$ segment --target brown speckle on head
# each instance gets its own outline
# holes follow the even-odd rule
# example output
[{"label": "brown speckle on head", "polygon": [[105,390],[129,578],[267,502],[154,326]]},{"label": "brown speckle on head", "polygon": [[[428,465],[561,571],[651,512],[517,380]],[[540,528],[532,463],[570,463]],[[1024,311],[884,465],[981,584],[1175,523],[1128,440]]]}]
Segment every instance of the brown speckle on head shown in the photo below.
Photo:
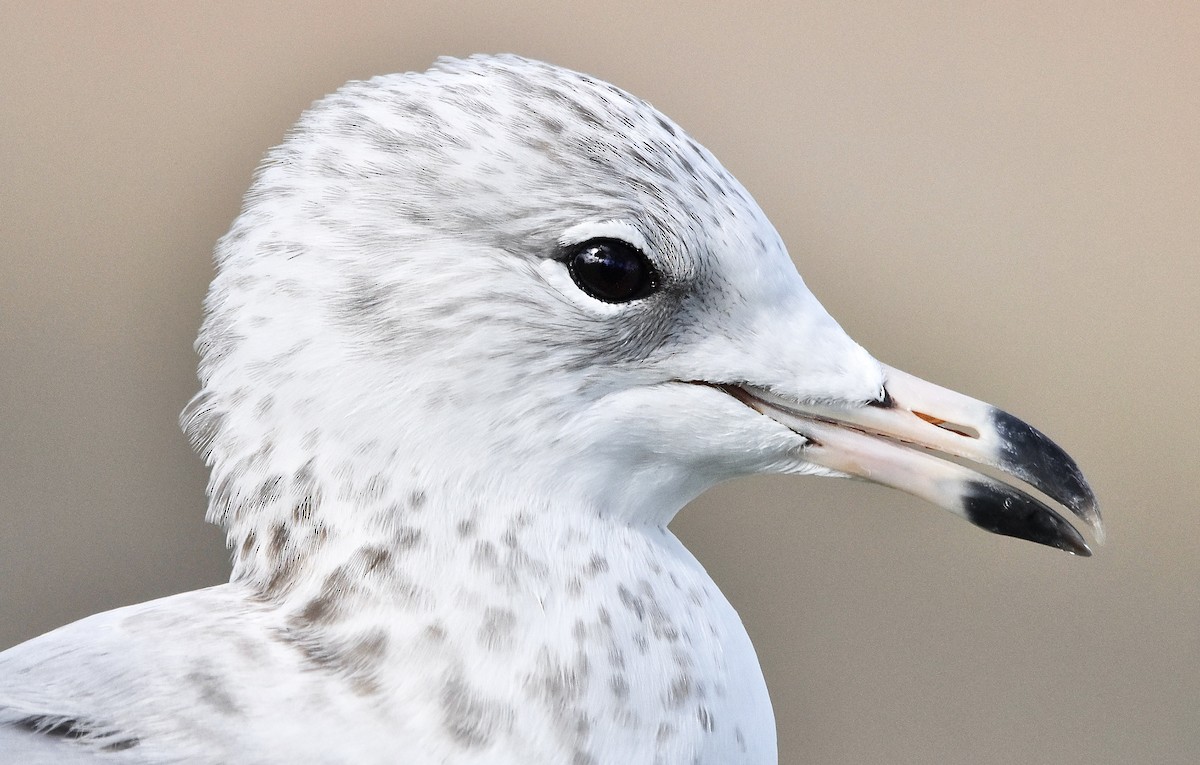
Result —
[{"label": "brown speckle on head", "polygon": [[496,650],[510,647],[512,642],[512,634],[517,622],[515,614],[509,609],[489,607],[485,612],[478,631],[478,638],[480,645],[489,650]]},{"label": "brown speckle on head", "polygon": [[503,735],[511,727],[514,714],[513,710],[497,701],[486,697],[466,683],[460,674],[454,673],[446,678],[440,698],[443,716],[443,726],[457,744],[467,749],[475,749],[487,746],[498,736]]},{"label": "brown speckle on head", "polygon": [[647,655],[649,646],[648,639],[644,633],[637,633],[632,636],[632,638],[634,645],[637,649],[639,654],[643,656]]},{"label": "brown speckle on head", "polygon": [[660,744],[660,745],[670,740],[675,735],[675,727],[671,724],[663,721],[658,727],[656,734],[656,743]]},{"label": "brown speckle on head", "polygon": [[684,672],[676,676],[667,692],[667,701],[670,707],[675,708],[683,705],[692,695],[694,691],[694,682],[690,673]]},{"label": "brown speckle on head", "polygon": [[537,669],[527,680],[526,687],[531,694],[559,708],[581,698],[588,684],[590,668],[586,653],[579,652],[571,662],[567,663],[557,660],[547,648],[543,648],[539,654]]},{"label": "brown speckle on head", "polygon": [[307,602],[301,610],[288,620],[293,627],[302,628],[332,623],[339,618],[348,599],[358,586],[350,567],[345,564],[333,570],[324,580],[319,594]]},{"label": "brown speckle on head", "polygon": [[377,502],[385,495],[391,483],[385,474],[377,474],[370,477],[364,487],[361,494],[361,500],[365,502]]},{"label": "brown speckle on head", "polygon": [[630,612],[634,614],[639,621],[644,621],[645,617],[645,606],[641,598],[633,595],[623,584],[618,586],[618,595],[621,602]]},{"label": "brown speckle on head", "polygon": [[257,403],[254,411],[256,416],[263,418],[270,414],[275,405],[275,397],[271,394],[266,394]]},{"label": "brown speckle on head", "polygon": [[626,662],[624,653],[615,640],[610,644],[607,656],[609,662],[614,668],[622,670],[626,668]]},{"label": "brown speckle on head", "polygon": [[268,599],[279,597],[287,593],[295,585],[297,575],[301,569],[302,559],[298,553],[291,553],[280,557],[276,559],[266,580],[262,585],[261,594]]},{"label": "brown speckle on head", "polygon": [[610,678],[609,685],[611,691],[615,698],[621,701],[625,701],[629,696],[630,688],[626,676],[622,673],[616,673]]},{"label": "brown speckle on head", "polygon": [[387,653],[388,639],[383,629],[374,629],[350,638],[331,637],[319,632],[284,633],[285,640],[299,649],[311,668],[329,673],[344,680],[357,695],[369,695],[379,691],[379,669]]},{"label": "brown speckle on head", "polygon": [[364,576],[384,576],[393,570],[393,553],[385,547],[378,545],[367,545],[356,553],[352,564],[361,571]]},{"label": "brown speckle on head", "polygon": [[553,722],[551,728],[555,730],[562,745],[575,751],[587,752],[587,746],[592,727],[586,703],[590,682],[591,668],[587,653],[580,648],[570,660],[557,655],[547,647],[543,647],[538,654],[536,669],[525,679],[525,691],[531,701],[543,707]]},{"label": "brown speckle on head", "polygon": [[[296,486],[306,489],[316,485],[315,462],[315,458],[310,458],[298,468],[296,470],[293,476],[293,481]],[[315,442],[317,439],[317,431],[309,431],[304,437],[306,441],[311,439]]]},{"label": "brown speckle on head", "polygon": [[273,475],[262,482],[259,487],[256,496],[251,500],[251,504],[260,508],[265,507],[277,501],[280,497],[280,490],[283,483],[283,476],[279,475]]},{"label": "brown speckle on head", "polygon": [[396,552],[401,553],[414,549],[422,544],[423,537],[423,533],[420,528],[405,525],[398,528],[393,537],[393,548]]},{"label": "brown speckle on head", "polygon": [[492,542],[484,540],[476,543],[472,553],[472,561],[477,570],[496,570],[499,566],[499,558],[495,546]]},{"label": "brown speckle on head", "polygon": [[307,603],[300,613],[296,617],[297,622],[314,625],[331,623],[337,619],[339,613],[337,608],[338,598],[331,594],[324,592]]},{"label": "brown speckle on head", "polygon": [[273,560],[279,559],[288,548],[291,539],[290,530],[287,524],[279,522],[272,525],[267,548],[267,555]]},{"label": "brown speckle on head", "polygon": [[314,496],[310,494],[305,494],[293,505],[292,516],[293,522],[297,524],[306,524],[311,522],[316,503]]},{"label": "brown speckle on head", "polygon": [[409,509],[415,512],[422,510],[426,502],[426,493],[422,490],[417,489],[412,491],[409,496],[408,503]]},{"label": "brown speckle on head", "polygon": [[566,584],[566,593],[572,598],[577,598],[582,595],[583,589],[583,584],[581,578],[574,576],[569,578]]},{"label": "brown speckle on head", "polygon": [[589,560],[585,567],[585,573],[590,576],[594,576],[609,571],[609,565],[607,559],[603,556],[599,554],[593,554]]},{"label": "brown speckle on head", "polygon": [[254,529],[252,528],[247,531],[242,540],[239,548],[242,556],[245,557],[251,555],[257,547],[257,536]]},{"label": "brown speckle on head", "polygon": [[[274,448],[273,444],[268,440],[260,444],[260,448],[253,452],[239,463],[242,470],[248,471],[257,471],[263,469],[267,464],[273,452]],[[262,505],[274,500],[269,498],[265,501],[261,500],[261,488],[259,501]],[[282,482],[282,476],[277,476],[280,482]]]},{"label": "brown speckle on head", "polygon": [[651,584],[645,580],[640,580],[639,587],[649,623],[656,638],[669,642],[675,642],[679,636],[678,630],[674,623],[673,618],[662,606]]}]

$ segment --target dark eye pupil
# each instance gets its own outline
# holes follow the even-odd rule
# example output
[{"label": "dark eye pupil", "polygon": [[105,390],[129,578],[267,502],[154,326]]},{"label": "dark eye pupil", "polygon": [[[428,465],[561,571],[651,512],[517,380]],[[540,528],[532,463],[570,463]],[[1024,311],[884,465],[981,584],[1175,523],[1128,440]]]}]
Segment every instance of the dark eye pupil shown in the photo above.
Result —
[{"label": "dark eye pupil", "polygon": [[566,260],[570,274],[577,286],[590,296],[606,302],[617,303],[626,302],[646,296],[656,288],[656,276],[645,255],[636,248],[622,241],[613,239],[593,239],[576,246],[569,251]]}]

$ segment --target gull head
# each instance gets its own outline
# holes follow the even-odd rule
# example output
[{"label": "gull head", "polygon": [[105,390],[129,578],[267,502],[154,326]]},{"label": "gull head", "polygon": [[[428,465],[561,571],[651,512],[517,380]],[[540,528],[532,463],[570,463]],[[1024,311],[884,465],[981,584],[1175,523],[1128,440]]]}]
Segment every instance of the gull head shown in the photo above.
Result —
[{"label": "gull head", "polygon": [[313,105],[257,172],[240,217],[219,244],[199,345],[202,389],[183,414],[184,429],[212,467],[210,519],[225,525],[235,549],[255,549],[279,526],[305,516],[332,530],[390,522],[401,487],[419,486],[460,496],[509,496],[565,513],[582,512],[662,527],[687,501],[718,482],[755,472],[856,476],[912,492],[989,530],[1087,554],[1083,536],[1053,508],[1060,505],[1100,530],[1095,500],[1071,458],[1042,434],[1011,415],[883,365],[848,336],[807,289],[774,228],[745,189],[701,146],[651,105],[594,78],[513,55],[439,61],[431,70],[351,83]]}]

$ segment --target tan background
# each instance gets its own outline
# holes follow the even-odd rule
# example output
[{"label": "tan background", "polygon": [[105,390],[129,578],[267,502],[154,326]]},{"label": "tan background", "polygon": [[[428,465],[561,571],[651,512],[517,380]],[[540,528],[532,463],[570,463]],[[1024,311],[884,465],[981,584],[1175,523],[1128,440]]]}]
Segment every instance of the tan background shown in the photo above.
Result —
[{"label": "tan background", "polygon": [[192,343],[215,241],[233,219],[254,165],[308,103],[350,78],[426,67],[437,54],[514,51],[591,72],[651,100],[708,145],[751,190],[778,226],[811,287],[852,334],[887,362],[993,402],[1039,424],[1080,460],[1104,503],[1112,541],[1089,561],[985,534],[915,500],[872,486],[814,479],[740,481],[707,494],[674,524],[740,610],[759,649],[776,705],[783,763],[1192,763],[1200,761],[1200,514],[1197,509],[1200,235],[1200,10],[1188,2],[816,2],[771,4],[598,2],[555,8],[529,3],[5,3],[0,27],[0,648],[88,613],[222,581],[226,557],[218,532],[202,524],[204,471],[176,428],[176,414],[195,387]]}]

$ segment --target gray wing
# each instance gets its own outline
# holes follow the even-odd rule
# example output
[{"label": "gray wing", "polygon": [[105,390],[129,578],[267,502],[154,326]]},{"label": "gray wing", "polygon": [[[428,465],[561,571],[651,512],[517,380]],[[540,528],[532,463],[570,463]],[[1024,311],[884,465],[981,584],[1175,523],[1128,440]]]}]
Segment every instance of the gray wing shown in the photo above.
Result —
[{"label": "gray wing", "polygon": [[97,765],[101,763],[128,765],[150,765],[151,761],[143,758],[138,752],[122,752],[120,743],[115,751],[91,746],[81,746],[77,736],[65,728],[44,728],[34,720],[12,724],[0,724],[0,763],[7,765]]},{"label": "gray wing", "polygon": [[[391,762],[421,728],[423,717],[406,712],[407,705],[427,709],[427,695],[421,690],[416,701],[393,698],[388,725],[380,725],[378,699],[353,693],[345,678],[315,660],[289,633],[287,614],[237,585],[230,584],[119,609],[83,619],[0,653],[0,765],[103,763],[110,765],[278,765],[282,763],[338,763]],[[449,761],[432,755],[418,761]]]},{"label": "gray wing", "polygon": [[235,666],[218,666],[224,660],[223,639],[248,617],[246,600],[226,585],[103,613],[75,622],[0,653],[0,765],[22,765],[104,763],[111,765],[164,765],[168,763],[220,761],[198,730],[212,731],[221,712],[205,702],[204,680],[240,669]]}]

